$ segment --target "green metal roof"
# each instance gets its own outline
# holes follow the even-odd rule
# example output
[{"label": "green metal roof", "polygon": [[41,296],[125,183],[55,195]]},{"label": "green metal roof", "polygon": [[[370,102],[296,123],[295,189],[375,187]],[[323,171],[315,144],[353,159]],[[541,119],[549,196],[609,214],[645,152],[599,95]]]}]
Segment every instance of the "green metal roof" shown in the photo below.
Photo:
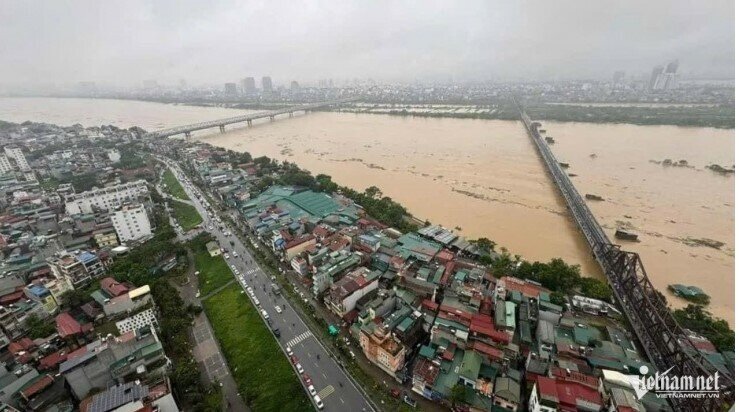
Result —
[{"label": "green metal roof", "polygon": [[476,381],[479,375],[480,370],[482,363],[482,358],[476,351],[470,350],[466,350],[462,362],[460,366],[459,375],[471,381]]}]

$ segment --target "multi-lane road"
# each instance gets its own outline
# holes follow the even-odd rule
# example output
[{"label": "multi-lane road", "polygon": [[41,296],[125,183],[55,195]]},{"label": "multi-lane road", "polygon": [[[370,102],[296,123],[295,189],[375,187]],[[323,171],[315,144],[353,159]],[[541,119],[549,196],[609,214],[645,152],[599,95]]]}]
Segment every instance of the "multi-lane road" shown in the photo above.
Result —
[{"label": "multi-lane road", "polygon": [[[279,343],[286,357],[286,348],[289,347],[304,371],[310,377],[312,384],[326,411],[373,411],[374,409],[346,373],[329,354],[285,298],[273,293],[271,289],[272,279],[260,268],[238,236],[234,234],[234,228],[228,227],[228,223],[215,221],[217,215],[209,215],[209,208],[204,197],[197,187],[190,182],[177,163],[169,159],[159,158],[168,165],[180,182],[203,219],[203,226],[229,254],[228,264],[245,293],[260,312],[264,309],[268,316],[271,329],[278,328],[280,332]],[[303,377],[295,371],[308,394],[308,386]],[[253,291],[253,297],[246,289],[250,287]],[[309,396],[315,405],[314,396]]]}]

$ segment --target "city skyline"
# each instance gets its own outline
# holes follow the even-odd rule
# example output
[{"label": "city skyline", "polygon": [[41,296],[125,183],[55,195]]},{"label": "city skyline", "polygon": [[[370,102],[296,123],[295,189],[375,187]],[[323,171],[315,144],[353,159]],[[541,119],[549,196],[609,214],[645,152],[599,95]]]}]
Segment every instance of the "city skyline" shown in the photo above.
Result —
[{"label": "city skyline", "polygon": [[189,84],[220,84],[239,81],[245,77],[272,76],[276,85],[309,84],[328,79],[372,78],[380,82],[516,81],[521,80],[610,79],[615,71],[625,71],[628,76],[649,76],[650,68],[679,58],[681,75],[687,78],[734,78],[733,3],[725,1],[706,4],[695,2],[651,2],[646,5],[635,2],[599,5],[577,0],[554,5],[529,2],[510,4],[485,2],[464,8],[448,3],[425,2],[422,8],[411,2],[393,4],[393,9],[380,4],[328,2],[240,4],[222,0],[205,9],[197,3],[140,2],[139,8],[84,1],[62,6],[49,1],[33,5],[17,2],[7,3],[7,17],[0,17],[0,36],[11,40],[0,46],[7,63],[0,68],[0,83],[8,85],[70,84],[86,80],[131,87],[151,78],[168,85],[185,78]]}]

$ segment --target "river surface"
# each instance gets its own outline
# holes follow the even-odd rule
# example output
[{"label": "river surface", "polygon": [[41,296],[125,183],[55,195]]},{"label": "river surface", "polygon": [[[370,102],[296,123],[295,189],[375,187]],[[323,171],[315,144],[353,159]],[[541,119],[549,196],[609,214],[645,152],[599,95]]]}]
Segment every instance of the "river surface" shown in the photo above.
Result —
[{"label": "river surface", "polygon": [[[372,185],[407,207],[416,217],[442,224],[470,238],[487,237],[528,260],[547,260],[556,256],[581,267],[586,276],[601,276],[579,231],[569,218],[564,205],[520,123],[511,121],[401,117],[385,115],[319,112],[284,120],[255,123],[255,127],[230,129],[227,133],[200,132],[196,137],[215,145],[294,162],[314,173],[328,173],[336,182],[361,190]],[[546,122],[543,127],[557,140],[552,149],[561,161],[569,163],[573,181],[582,194],[591,193],[604,197],[604,201],[589,201],[593,211],[610,236],[618,226],[638,233],[640,242],[623,244],[625,249],[640,253],[652,283],[677,307],[685,303],[667,293],[667,284],[680,283],[702,287],[712,298],[710,311],[734,324],[734,175],[722,176],[704,168],[714,163],[729,167],[734,164],[734,130],[607,124]],[[67,125],[78,123],[88,126],[110,124],[121,127],[140,126],[148,130],[231,116],[246,111],[128,101],[76,99],[0,98],[0,120],[19,122],[29,120]],[[691,167],[671,167],[651,162],[665,159],[686,160]],[[725,243],[719,249],[703,245],[692,239],[707,239]]]}]

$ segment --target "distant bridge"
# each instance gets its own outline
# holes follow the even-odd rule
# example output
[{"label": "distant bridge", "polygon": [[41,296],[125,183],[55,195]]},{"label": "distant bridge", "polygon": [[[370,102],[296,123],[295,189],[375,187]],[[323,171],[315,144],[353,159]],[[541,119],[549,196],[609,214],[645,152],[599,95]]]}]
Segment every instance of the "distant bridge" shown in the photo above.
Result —
[{"label": "distant bridge", "polygon": [[248,126],[251,126],[253,120],[268,118],[273,121],[276,116],[287,114],[292,117],[295,112],[303,111],[305,112],[325,107],[347,103],[359,99],[355,97],[294,106],[285,108],[260,112],[239,116],[198,123],[174,127],[168,129],[164,129],[148,133],[147,137],[155,137],[164,138],[182,134],[186,137],[190,137],[192,132],[202,130],[218,127],[221,132],[225,132],[225,126],[227,125],[246,122]]},{"label": "distant bridge", "polygon": [[522,107],[518,105],[521,119],[555,183],[564,198],[571,213],[591,248],[594,257],[602,269],[635,334],[651,362],[662,372],[672,368],[670,376],[710,377],[718,373],[721,390],[717,398],[668,398],[677,411],[719,411],[734,404],[734,381],[733,370],[728,372],[720,370],[698,351],[671,313],[663,297],[651,284],[638,254],[621,250],[619,246],[611,243],[580,194],[558,162],[539,132],[540,123],[532,121]]}]

